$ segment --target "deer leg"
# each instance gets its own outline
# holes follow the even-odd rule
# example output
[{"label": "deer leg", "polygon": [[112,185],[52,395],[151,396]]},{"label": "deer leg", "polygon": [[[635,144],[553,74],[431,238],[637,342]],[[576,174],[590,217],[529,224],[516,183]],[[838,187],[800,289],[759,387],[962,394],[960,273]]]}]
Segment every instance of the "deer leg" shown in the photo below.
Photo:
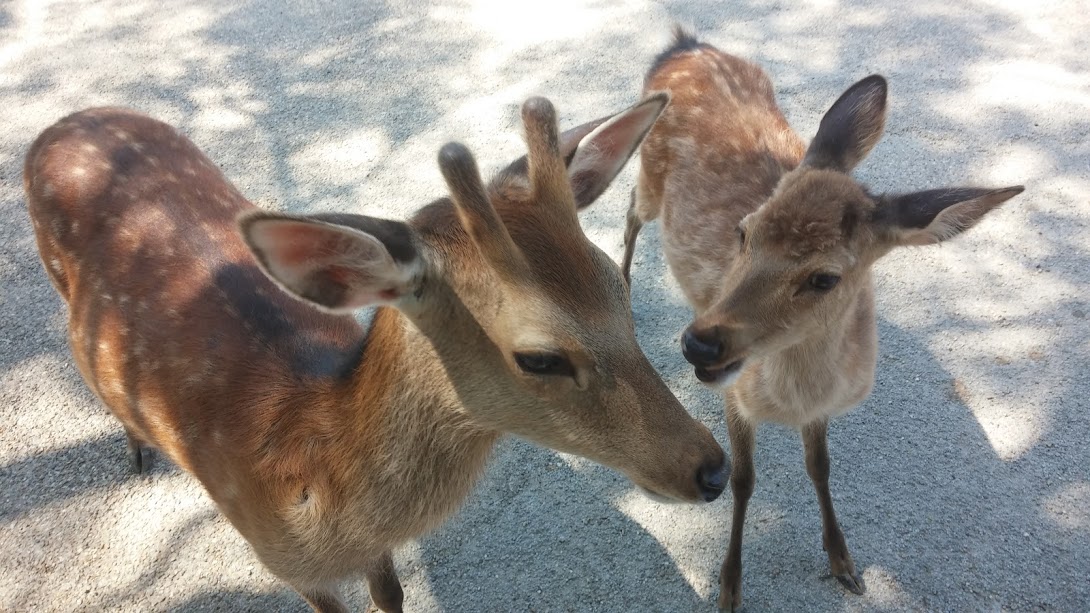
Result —
[{"label": "deer leg", "polygon": [[814,485],[818,498],[823,526],[823,545],[829,557],[831,572],[845,588],[856,594],[863,594],[866,588],[862,576],[857,573],[855,565],[848,550],[844,536],[837,522],[828,485],[829,477],[829,460],[827,446],[827,421],[821,420],[803,427],[802,434],[805,451],[807,471]]},{"label": "deer leg", "polygon": [[732,400],[728,398],[727,421],[732,457],[732,470],[730,480],[733,497],[733,516],[728,551],[721,568],[718,606],[721,611],[738,611],[741,607],[741,573],[742,567],[741,556],[744,522],[748,501],[755,487],[755,473],[753,465],[753,456],[755,440],[755,427],[739,414]]},{"label": "deer leg", "polygon": [[318,588],[304,591],[300,590],[300,594],[316,613],[349,613],[348,609],[335,589],[322,589]]},{"label": "deer leg", "polygon": [[403,591],[393,564],[391,553],[387,550],[379,559],[374,566],[365,573],[371,598],[375,606],[385,613],[402,613]]},{"label": "deer leg", "polygon": [[151,458],[146,449],[138,438],[127,428],[125,429],[127,448],[127,456],[128,462],[133,473],[138,474],[142,474],[150,471],[151,465]]},{"label": "deer leg", "polygon": [[642,221],[637,210],[637,204],[636,189],[633,188],[630,198],[630,204],[626,216],[626,226],[624,236],[624,255],[621,268],[625,282],[630,286],[630,270],[633,258],[636,240],[639,233],[643,225]]}]

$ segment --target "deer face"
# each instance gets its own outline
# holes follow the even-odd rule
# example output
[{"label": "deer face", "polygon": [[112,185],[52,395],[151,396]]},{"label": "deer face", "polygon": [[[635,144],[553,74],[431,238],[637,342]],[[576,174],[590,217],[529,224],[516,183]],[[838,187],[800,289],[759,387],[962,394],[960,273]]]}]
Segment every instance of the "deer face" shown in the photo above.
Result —
[{"label": "deer face", "polygon": [[[331,226],[309,219],[252,218],[242,223],[250,243],[270,274],[289,290],[326,308],[343,309],[382,302],[401,308],[430,338],[442,364],[443,378],[452,386],[466,413],[482,426],[515,434],[552,448],[584,456],[619,470],[646,491],[674,501],[714,500],[725,486],[725,455],[706,427],[693,420],[665,386],[636,343],[627,289],[616,264],[584,236],[575,213],[603,192],[649,130],[668,100],[659,94],[620,114],[558,134],[553,106],[545,99],[531,99],[522,107],[529,154],[512,164],[485,188],[472,155],[461,145],[449,144],[440,151],[439,163],[453,200],[424,208],[410,224],[343,216]],[[279,226],[291,235],[322,226],[320,232],[340,233],[333,243],[317,240],[310,251],[312,260],[296,273],[285,271],[273,253],[294,241],[274,238]],[[438,385],[442,383],[421,377],[418,385]]]},{"label": "deer face", "polygon": [[868,275],[873,258],[870,231],[860,220],[871,217],[875,202],[851,178],[839,173],[802,168],[786,175],[771,199],[740,222],[735,238],[738,251],[727,272],[722,297],[683,334],[683,349],[701,382],[728,386],[739,374],[747,358],[755,358],[774,353],[825,333],[842,321]]},{"label": "deer face", "polygon": [[701,381],[716,386],[728,386],[739,376],[746,360],[774,353],[812,339],[831,339],[849,320],[861,288],[869,278],[871,264],[895,246],[929,244],[950,238],[976,223],[983,215],[1022,190],[1018,187],[999,190],[950,188],[897,196],[873,197],[848,174],[876,145],[884,125],[886,108],[886,82],[874,75],[850,87],[826,113],[800,167],[784,175],[767,201],[741,221],[733,238],[739,249],[725,276],[722,297],[687,328],[682,337],[683,352]]}]

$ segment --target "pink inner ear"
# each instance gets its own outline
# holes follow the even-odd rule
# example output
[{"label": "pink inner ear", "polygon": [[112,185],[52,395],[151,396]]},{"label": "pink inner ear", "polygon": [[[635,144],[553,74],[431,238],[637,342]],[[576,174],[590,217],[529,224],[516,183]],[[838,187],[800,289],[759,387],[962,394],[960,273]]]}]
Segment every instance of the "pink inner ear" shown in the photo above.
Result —
[{"label": "pink inner ear", "polygon": [[585,167],[595,172],[610,174],[609,180],[619,167],[625,163],[634,148],[638,146],[643,133],[651,128],[653,121],[662,107],[651,103],[645,103],[609,120],[586,136],[581,143],[587,145],[586,150],[587,156],[578,162],[573,159],[571,168],[576,172]]},{"label": "pink inner ear", "polygon": [[280,265],[293,268],[301,267],[324,255],[332,252],[332,247],[338,237],[328,229],[312,224],[288,221],[274,221],[270,222],[259,222],[256,229],[262,236],[262,247],[269,250]]},{"label": "pink inner ear", "polygon": [[603,155],[610,157],[627,153],[622,147],[628,146],[631,139],[630,132],[641,128],[646,119],[646,113],[634,113],[618,120],[608,128],[607,134],[618,134],[623,135],[627,138],[601,138],[595,141],[595,145]]},{"label": "pink inner ear", "polygon": [[324,274],[330,281],[339,285],[347,287],[351,278],[354,275],[352,271],[342,266],[330,265],[324,269]]}]

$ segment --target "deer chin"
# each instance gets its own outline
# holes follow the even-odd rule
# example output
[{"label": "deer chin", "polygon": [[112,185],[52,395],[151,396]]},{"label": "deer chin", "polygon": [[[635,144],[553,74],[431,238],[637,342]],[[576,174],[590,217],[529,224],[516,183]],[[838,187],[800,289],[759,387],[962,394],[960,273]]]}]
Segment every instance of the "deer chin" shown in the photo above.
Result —
[{"label": "deer chin", "polygon": [[648,498],[656,502],[666,504],[683,504],[687,502],[676,498],[658,493],[643,486],[636,484],[637,489]]},{"label": "deer chin", "polygon": [[694,373],[698,380],[712,388],[719,389],[725,389],[731,386],[739,377],[741,373],[745,358],[740,358],[722,366],[709,368],[698,366],[694,367]]}]

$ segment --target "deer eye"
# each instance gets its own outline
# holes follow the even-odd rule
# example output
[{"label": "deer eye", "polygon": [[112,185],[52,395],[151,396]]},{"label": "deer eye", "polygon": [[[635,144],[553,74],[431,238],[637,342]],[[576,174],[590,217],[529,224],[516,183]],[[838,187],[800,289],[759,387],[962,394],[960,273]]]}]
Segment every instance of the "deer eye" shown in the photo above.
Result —
[{"label": "deer eye", "polygon": [[826,273],[814,273],[809,277],[808,284],[810,288],[819,292],[826,292],[834,288],[840,280],[840,276]]},{"label": "deer eye", "polygon": [[736,228],[738,234],[740,245],[740,250],[744,250],[746,238],[746,233],[743,227],[740,225]]},{"label": "deer eye", "polygon": [[574,369],[568,359],[563,354],[548,352],[515,352],[514,356],[515,362],[522,371],[529,374],[554,376],[574,376]]}]

